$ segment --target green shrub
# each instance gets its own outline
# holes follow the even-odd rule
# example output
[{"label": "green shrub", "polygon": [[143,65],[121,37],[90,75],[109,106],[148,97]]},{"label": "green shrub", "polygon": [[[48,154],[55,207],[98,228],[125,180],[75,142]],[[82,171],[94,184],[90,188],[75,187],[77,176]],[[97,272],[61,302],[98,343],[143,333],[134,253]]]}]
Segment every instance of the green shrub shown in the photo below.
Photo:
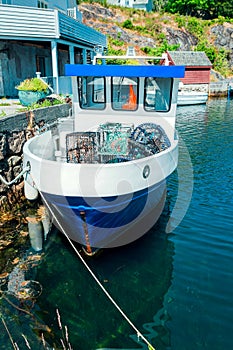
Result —
[{"label": "green shrub", "polygon": [[42,80],[38,78],[32,78],[30,79],[26,79],[23,81],[17,86],[16,87],[17,90],[30,91],[37,91],[46,92],[48,89],[49,85]]},{"label": "green shrub", "polygon": [[133,29],[134,26],[133,25],[132,21],[129,19],[128,19],[124,21],[122,25],[123,28],[129,29]]},{"label": "green shrub", "polygon": [[147,46],[141,49],[143,52],[149,55],[154,56],[161,56],[162,54],[163,53],[167,51],[174,51],[178,49],[179,48],[179,44],[173,45],[169,45],[167,42],[167,40],[163,40],[163,43],[159,44],[161,45],[155,48],[152,48]]},{"label": "green shrub", "polygon": [[111,44],[117,46],[123,46],[124,45],[124,41],[122,41],[115,39],[111,39]]}]

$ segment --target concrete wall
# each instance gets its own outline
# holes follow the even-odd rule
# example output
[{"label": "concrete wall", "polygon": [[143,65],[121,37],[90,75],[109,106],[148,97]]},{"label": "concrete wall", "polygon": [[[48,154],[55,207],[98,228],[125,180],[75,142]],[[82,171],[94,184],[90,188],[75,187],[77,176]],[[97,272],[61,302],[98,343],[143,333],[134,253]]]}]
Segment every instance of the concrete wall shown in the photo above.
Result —
[{"label": "concrete wall", "polygon": [[209,92],[209,96],[212,97],[219,97],[228,96],[230,93],[231,87],[228,81],[222,81],[213,83],[215,82],[210,83]]},{"label": "concrete wall", "polygon": [[[23,146],[27,139],[28,135],[27,129],[30,112],[24,112],[14,116],[2,117],[0,119],[0,173],[8,182],[13,180],[22,170],[22,154]],[[20,178],[15,185],[7,186],[0,181],[0,206],[1,210],[9,210],[16,203],[20,202],[23,198],[23,178]],[[46,122],[51,122],[59,118],[68,116],[70,111],[70,104],[63,104],[39,109],[33,111],[35,123],[39,124],[42,119]]]}]

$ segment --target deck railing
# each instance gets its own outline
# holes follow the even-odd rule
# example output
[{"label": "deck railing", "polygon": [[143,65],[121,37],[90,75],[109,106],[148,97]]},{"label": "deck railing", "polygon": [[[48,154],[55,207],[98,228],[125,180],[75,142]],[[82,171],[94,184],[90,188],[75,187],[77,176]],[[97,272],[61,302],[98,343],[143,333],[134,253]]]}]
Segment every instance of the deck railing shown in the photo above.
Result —
[{"label": "deck railing", "polygon": [[0,39],[14,39],[18,38],[27,39],[36,39],[40,38],[41,40],[51,38],[57,39],[58,38],[71,40],[74,42],[83,42],[98,45],[106,46],[106,36],[80,22],[80,16],[77,18],[72,18],[65,14],[55,9],[43,9],[31,7],[4,5],[0,5]]},{"label": "deck railing", "polygon": [[44,9],[39,9],[31,7],[27,7],[6,5],[0,5],[0,39],[21,38],[37,38],[41,37],[46,39],[47,38],[55,38],[59,36],[56,30],[56,19],[54,10]]},{"label": "deck railing", "polygon": [[46,77],[40,77],[53,89],[54,93],[56,93],[57,83],[58,82],[59,89],[59,93],[65,95],[71,95],[72,93],[72,84],[71,77],[67,76],[60,76],[57,78],[50,76]]}]

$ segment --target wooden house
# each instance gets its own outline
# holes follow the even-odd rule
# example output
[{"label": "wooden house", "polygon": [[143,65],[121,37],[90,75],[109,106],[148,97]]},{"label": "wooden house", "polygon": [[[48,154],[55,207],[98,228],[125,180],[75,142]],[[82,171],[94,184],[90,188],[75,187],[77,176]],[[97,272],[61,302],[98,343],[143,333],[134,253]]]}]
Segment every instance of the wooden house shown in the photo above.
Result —
[{"label": "wooden house", "polygon": [[56,93],[62,93],[66,94],[71,92],[71,79],[64,76],[64,67],[66,63],[90,63],[95,53],[96,47],[100,47],[107,48],[106,36],[82,23],[82,16],[77,7],[75,0],[0,0],[0,97],[17,97],[17,91],[15,88],[23,79],[38,76],[44,77],[53,88]]},{"label": "wooden house", "polygon": [[180,79],[181,80],[180,89],[184,91],[195,91],[208,92],[209,88],[210,78],[210,73],[212,65],[209,59],[204,52],[194,51],[167,51],[169,63],[171,65],[185,65],[185,74],[184,78]]},{"label": "wooden house", "polygon": [[153,7],[153,1],[151,0],[107,0],[107,3],[112,5],[126,7],[135,9],[142,10],[149,12],[152,11]]}]

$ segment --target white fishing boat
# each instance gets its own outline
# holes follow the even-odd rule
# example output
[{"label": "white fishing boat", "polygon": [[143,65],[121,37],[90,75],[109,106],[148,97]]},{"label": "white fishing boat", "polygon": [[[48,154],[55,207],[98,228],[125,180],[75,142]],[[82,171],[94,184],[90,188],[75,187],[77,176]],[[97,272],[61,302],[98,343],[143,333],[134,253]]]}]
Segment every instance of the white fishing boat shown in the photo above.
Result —
[{"label": "white fishing boat", "polygon": [[208,98],[208,92],[200,91],[179,91],[178,94],[178,100],[177,105],[181,106],[184,105],[189,105],[204,104],[207,102]]},{"label": "white fishing boat", "polygon": [[[24,165],[30,169],[25,176],[25,194],[28,199],[35,199],[39,193],[62,230],[71,240],[80,243],[88,255],[93,255],[98,249],[114,247],[130,243],[140,237],[150,229],[160,216],[164,206],[166,195],[166,179],[176,169],[178,160],[178,140],[175,128],[177,101],[179,78],[184,76],[184,66],[167,66],[165,57],[158,58],[160,65],[138,64],[139,57],[135,57],[137,65],[120,65],[100,64],[101,59],[107,64],[110,57],[97,55],[92,65],[82,65],[70,64],[66,65],[66,76],[72,76],[73,92],[73,111],[72,116],[59,120],[56,125],[28,140],[24,146]],[[125,56],[125,60],[133,58]]]}]

